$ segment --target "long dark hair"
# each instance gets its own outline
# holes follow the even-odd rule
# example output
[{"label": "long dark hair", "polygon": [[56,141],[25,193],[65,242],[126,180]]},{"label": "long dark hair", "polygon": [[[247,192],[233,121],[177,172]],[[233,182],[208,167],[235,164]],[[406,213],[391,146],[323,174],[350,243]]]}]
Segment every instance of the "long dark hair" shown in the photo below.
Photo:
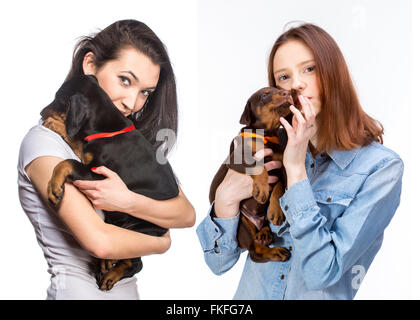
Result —
[{"label": "long dark hair", "polygon": [[364,146],[374,141],[383,142],[383,128],[382,124],[365,113],[360,103],[343,55],[334,39],[324,29],[312,24],[307,23],[290,29],[285,32],[275,41],[270,54],[268,66],[268,78],[270,86],[276,86],[273,70],[273,59],[278,48],[289,40],[300,40],[312,51],[316,64],[318,80],[321,90],[321,111],[317,118],[318,128],[317,151],[328,151],[333,149],[344,150],[352,149],[358,146]]},{"label": "long dark hair", "polygon": [[[83,75],[83,59],[88,52],[92,52],[94,61],[96,68],[100,69],[105,63],[117,59],[121,50],[128,47],[133,47],[151,59],[153,63],[160,66],[160,73],[158,83],[156,89],[149,97],[142,109],[129,117],[133,121],[135,126],[156,149],[162,144],[162,141],[156,141],[157,132],[161,129],[170,129],[174,132],[176,138],[178,127],[178,109],[175,78],[168,54],[164,45],[152,30],[145,24],[136,20],[122,20],[114,23],[94,35],[81,37],[75,46],[71,68],[65,80],[67,80],[74,76]],[[168,145],[168,153],[171,146]]]}]

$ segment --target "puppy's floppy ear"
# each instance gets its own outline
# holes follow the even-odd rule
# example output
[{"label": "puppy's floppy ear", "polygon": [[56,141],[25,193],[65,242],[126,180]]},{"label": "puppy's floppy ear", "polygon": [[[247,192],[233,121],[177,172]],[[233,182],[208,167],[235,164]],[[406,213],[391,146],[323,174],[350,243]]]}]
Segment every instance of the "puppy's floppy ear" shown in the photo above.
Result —
[{"label": "puppy's floppy ear", "polygon": [[240,124],[246,125],[246,126],[250,125],[253,121],[253,113],[251,103],[249,99],[242,114],[242,115],[240,119]]},{"label": "puppy's floppy ear", "polygon": [[66,116],[66,129],[68,137],[74,137],[80,130],[88,117],[89,107],[88,99],[84,95],[77,93],[70,97],[69,101],[69,105]]}]

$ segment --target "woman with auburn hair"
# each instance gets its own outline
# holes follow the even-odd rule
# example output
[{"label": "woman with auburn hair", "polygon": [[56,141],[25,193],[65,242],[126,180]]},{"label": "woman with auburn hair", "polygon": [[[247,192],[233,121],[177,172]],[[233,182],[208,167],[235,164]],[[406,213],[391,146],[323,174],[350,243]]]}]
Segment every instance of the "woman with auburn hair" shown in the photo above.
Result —
[{"label": "woman with auburn hair", "polygon": [[[268,171],[284,166],[287,174],[287,190],[279,200],[286,219],[281,226],[270,224],[273,235],[273,245],[289,248],[292,257],[286,262],[255,263],[248,256],[236,294],[235,299],[353,299],[362,279],[382,244],[384,232],[399,204],[402,184],[403,162],[397,154],[382,145],[383,128],[381,124],[367,115],[361,107],[344,58],[334,39],[324,30],[312,24],[304,24],[284,32],[275,42],[269,57],[268,76],[270,85],[300,92],[299,100],[302,108],[290,107],[293,117],[291,124],[281,117],[280,121],[288,134],[288,141],[284,154],[283,163],[272,161],[264,164]],[[243,251],[238,247],[236,236],[239,219],[239,202],[252,196],[252,179],[248,176],[229,170],[216,192],[216,196],[207,216],[201,223],[197,230],[207,264],[215,274],[220,275],[232,268]],[[254,155],[258,159],[272,154],[272,149],[262,149]],[[275,182],[277,178],[269,175],[269,183]]]}]

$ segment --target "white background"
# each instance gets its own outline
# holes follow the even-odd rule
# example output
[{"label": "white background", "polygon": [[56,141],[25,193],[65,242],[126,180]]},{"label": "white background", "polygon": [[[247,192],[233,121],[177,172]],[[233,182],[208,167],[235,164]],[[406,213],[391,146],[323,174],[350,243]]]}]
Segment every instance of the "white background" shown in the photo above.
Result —
[{"label": "white background", "polygon": [[331,34],[339,45],[347,61],[364,108],[370,115],[381,121],[385,128],[384,144],[401,155],[405,164],[401,204],[385,233],[384,243],[367,274],[356,297],[360,299],[420,299],[419,279],[420,260],[417,248],[420,238],[417,228],[420,224],[419,211],[414,205],[419,175],[414,162],[419,156],[416,139],[419,135],[416,129],[420,113],[418,99],[420,47],[420,6],[418,0],[385,0],[249,1],[138,1],[73,1],[69,4],[55,1],[16,1],[0,7],[1,50],[0,55],[0,86],[3,120],[0,128],[2,181],[0,193],[3,206],[0,228],[0,272],[2,279],[0,299],[45,299],[49,280],[46,262],[36,240],[33,229],[20,206],[18,198],[16,165],[20,142],[30,127],[37,123],[40,110],[51,101],[69,69],[74,45],[78,37],[97,31],[120,19],[133,18],[147,23],[166,44],[176,74],[180,109],[179,140],[170,160],[185,193],[196,209],[198,223],[191,229],[171,230],[172,246],[168,253],[144,258],[144,269],[137,275],[141,299],[231,299],[236,289],[243,266],[245,254],[229,272],[222,276],[214,276],[205,264],[195,230],[207,213],[209,184],[226,155],[230,141],[240,128],[239,118],[249,95],[267,83],[266,71],[268,55],[274,40],[281,34],[286,23],[295,20],[315,23]]}]

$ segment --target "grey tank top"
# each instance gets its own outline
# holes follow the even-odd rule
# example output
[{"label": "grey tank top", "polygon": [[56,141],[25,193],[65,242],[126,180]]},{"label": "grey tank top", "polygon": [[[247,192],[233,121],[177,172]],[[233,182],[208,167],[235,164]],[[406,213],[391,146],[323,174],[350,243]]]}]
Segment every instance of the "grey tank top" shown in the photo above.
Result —
[{"label": "grey tank top", "polygon": [[[84,250],[75,239],[70,231],[61,220],[53,209],[44,203],[25,171],[25,166],[37,158],[44,156],[52,156],[64,159],[74,159],[80,161],[66,142],[56,133],[41,125],[41,119],[39,124],[30,129],[21,143],[18,161],[18,187],[20,203],[34,229],[38,243],[42,250],[48,265],[48,271],[51,275],[51,281],[47,291],[47,299],[139,299],[136,281],[135,277],[124,279],[116,283],[112,290],[105,292],[98,289],[95,279],[91,271],[91,266],[95,259]],[[102,210],[96,210],[99,215],[103,218]]]}]

